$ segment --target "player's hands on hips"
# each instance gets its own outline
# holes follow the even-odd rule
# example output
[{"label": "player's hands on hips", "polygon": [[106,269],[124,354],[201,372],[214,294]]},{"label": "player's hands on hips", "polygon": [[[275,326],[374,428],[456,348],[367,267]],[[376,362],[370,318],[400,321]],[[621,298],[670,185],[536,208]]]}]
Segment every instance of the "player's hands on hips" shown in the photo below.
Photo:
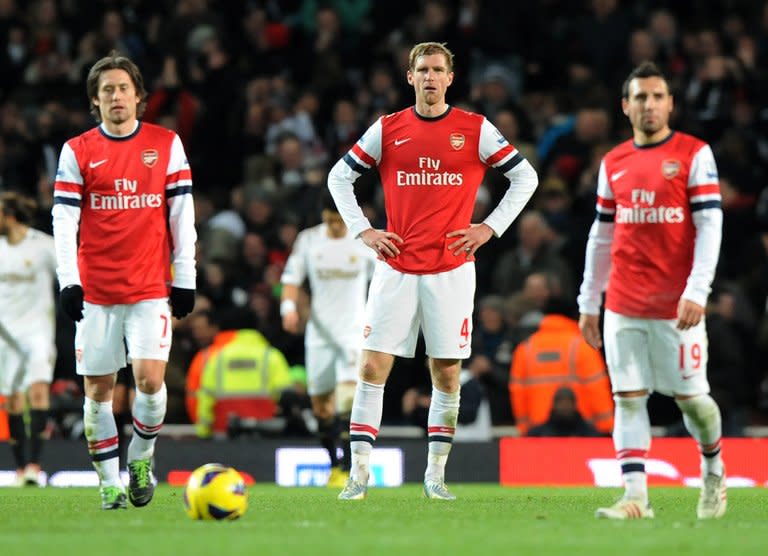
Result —
[{"label": "player's hands on hips", "polygon": [[284,330],[292,334],[299,334],[299,313],[296,311],[291,311],[285,313],[282,317],[282,325]]},{"label": "player's hands on hips", "polygon": [[704,315],[704,307],[692,301],[681,298],[678,305],[677,317],[678,315],[677,328],[680,330],[687,330],[698,325]]},{"label": "player's hands on hips", "polygon": [[389,257],[394,257],[400,254],[400,251],[395,243],[403,244],[403,239],[395,233],[369,228],[361,233],[359,236],[366,245],[376,251],[379,259],[383,260]]},{"label": "player's hands on hips", "polygon": [[175,286],[171,288],[170,298],[171,312],[173,317],[180,319],[188,315],[193,310],[195,302],[195,290],[193,289],[180,288]]},{"label": "player's hands on hips", "polygon": [[602,346],[602,340],[599,328],[599,315],[581,314],[579,321],[579,327],[586,342],[595,349],[600,349]]},{"label": "player's hands on hips", "polygon": [[70,285],[65,287],[61,290],[59,295],[61,308],[67,317],[76,322],[80,321],[83,317],[83,307],[84,295],[83,288],[79,285]]},{"label": "player's hands on hips", "polygon": [[457,240],[448,245],[448,249],[454,252],[455,257],[463,254],[468,259],[476,252],[479,247],[488,242],[494,233],[491,227],[484,223],[479,224],[470,224],[469,228],[449,232],[445,237],[458,237]]}]

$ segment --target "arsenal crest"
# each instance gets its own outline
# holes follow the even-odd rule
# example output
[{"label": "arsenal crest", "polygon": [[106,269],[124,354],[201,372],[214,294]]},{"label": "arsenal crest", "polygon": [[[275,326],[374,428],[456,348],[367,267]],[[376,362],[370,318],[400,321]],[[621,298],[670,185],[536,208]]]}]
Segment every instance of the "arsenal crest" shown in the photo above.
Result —
[{"label": "arsenal crest", "polygon": [[465,139],[464,135],[454,132],[450,134],[449,140],[451,145],[453,149],[458,150],[462,149],[465,143]]},{"label": "arsenal crest", "polygon": [[668,179],[672,179],[679,173],[681,165],[679,161],[675,160],[668,159],[663,161],[661,170],[664,178]]},{"label": "arsenal crest", "polygon": [[363,334],[364,338],[367,338],[370,334],[372,330],[371,326],[367,325],[366,325],[363,330]]},{"label": "arsenal crest", "polygon": [[159,157],[158,151],[154,149],[147,149],[142,152],[142,161],[144,165],[151,168],[155,165]]}]

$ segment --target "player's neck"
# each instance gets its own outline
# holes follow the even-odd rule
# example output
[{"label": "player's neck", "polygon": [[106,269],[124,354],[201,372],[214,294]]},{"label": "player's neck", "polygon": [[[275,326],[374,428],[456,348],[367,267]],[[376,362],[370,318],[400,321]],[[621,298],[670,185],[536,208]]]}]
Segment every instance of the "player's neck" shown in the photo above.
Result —
[{"label": "player's neck", "polygon": [[665,127],[649,135],[639,130],[634,130],[633,137],[634,143],[641,146],[648,145],[652,145],[664,141],[673,132],[667,125]]},{"label": "player's neck", "polygon": [[108,135],[116,137],[123,137],[132,134],[136,129],[138,125],[138,120],[134,118],[118,124],[108,121],[102,121],[102,128]]},{"label": "player's neck", "polygon": [[418,115],[425,118],[434,118],[443,115],[448,108],[448,104],[444,100],[438,103],[430,105],[425,102],[416,100],[415,109]]},{"label": "player's neck", "polygon": [[8,231],[7,240],[10,245],[14,245],[19,243],[24,240],[27,234],[29,227],[25,225],[20,224],[11,227]]}]

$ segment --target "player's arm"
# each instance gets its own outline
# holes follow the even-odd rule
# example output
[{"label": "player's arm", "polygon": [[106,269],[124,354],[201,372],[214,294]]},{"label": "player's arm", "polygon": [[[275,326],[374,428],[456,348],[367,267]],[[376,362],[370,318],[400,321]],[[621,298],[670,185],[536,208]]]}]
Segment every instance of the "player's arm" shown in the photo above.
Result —
[{"label": "player's arm", "polygon": [[308,236],[305,230],[298,234],[291,253],[288,258],[281,279],[282,288],[280,310],[284,330],[293,334],[299,334],[300,317],[298,311],[299,288],[308,275],[306,266],[308,245]]},{"label": "player's arm", "polygon": [[605,163],[601,162],[598,178],[596,213],[596,218],[591,227],[587,244],[583,279],[577,300],[579,305],[580,317],[579,326],[586,341],[593,347],[599,349],[603,346],[598,324],[602,294],[607,284],[611,264],[610,253],[614,234],[615,202],[612,192],[608,184]]},{"label": "player's arm", "polygon": [[196,281],[195,254],[195,244],[197,237],[195,226],[191,170],[179,136],[173,135],[166,178],[165,192],[168,209],[169,228],[172,240],[174,270],[171,294],[172,315],[177,318],[182,318],[192,311],[194,304]]},{"label": "player's arm", "polygon": [[447,236],[458,238],[447,246],[457,256],[464,252],[470,257],[493,236],[500,237],[517,217],[523,209],[533,194],[538,184],[538,177],[535,170],[516,148],[506,140],[493,124],[484,118],[481,125],[478,156],[484,163],[499,170],[509,181],[509,186],[500,202],[481,224],[464,229],[451,231]]},{"label": "player's arm", "polygon": [[715,273],[719,255],[722,235],[722,219],[721,198],[716,164],[710,147],[706,144],[695,155],[692,162],[687,191],[692,218],[696,230],[692,268],[678,306],[678,328],[684,330],[697,325],[703,319],[706,302]]},{"label": "player's arm", "polygon": [[382,126],[380,118],[370,127],[358,141],[332,168],[328,177],[328,186],[337,208],[353,237],[359,238],[369,247],[373,249],[382,257],[393,257],[400,254],[395,242],[403,243],[402,238],[391,232],[373,229],[370,222],[365,216],[354,193],[354,183],[363,173],[378,165],[381,159],[382,147]]},{"label": "player's arm", "polygon": [[75,154],[69,143],[65,143],[61,152],[54,187],[54,194],[52,216],[56,265],[56,273],[59,281],[61,306],[69,318],[78,322],[82,317],[84,295],[77,261],[78,237],[84,181]]}]

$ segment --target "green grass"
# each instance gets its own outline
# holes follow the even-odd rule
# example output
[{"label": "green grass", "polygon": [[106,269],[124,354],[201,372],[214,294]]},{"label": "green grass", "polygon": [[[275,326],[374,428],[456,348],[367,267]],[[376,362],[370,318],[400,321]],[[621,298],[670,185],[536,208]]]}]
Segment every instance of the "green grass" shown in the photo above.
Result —
[{"label": "green grass", "polygon": [[558,488],[505,488],[494,485],[451,485],[459,499],[454,503],[423,500],[418,484],[391,489],[370,489],[367,501],[337,502],[334,490],[319,488],[283,488],[270,485],[253,486],[249,493],[250,508],[241,520],[234,522],[193,522],[183,513],[181,489],[161,486],[150,506],[119,511],[100,511],[97,489],[0,489],[0,555],[20,555],[179,556],[208,555],[221,556],[312,555],[401,556],[406,554],[429,555],[531,555],[648,556],[685,555],[752,556],[768,554],[768,489],[730,489],[728,514],[722,520],[702,522],[695,520],[696,490],[680,488],[651,489],[656,519],[637,522],[598,521],[592,517],[596,506],[610,504],[621,493],[614,489]]}]

